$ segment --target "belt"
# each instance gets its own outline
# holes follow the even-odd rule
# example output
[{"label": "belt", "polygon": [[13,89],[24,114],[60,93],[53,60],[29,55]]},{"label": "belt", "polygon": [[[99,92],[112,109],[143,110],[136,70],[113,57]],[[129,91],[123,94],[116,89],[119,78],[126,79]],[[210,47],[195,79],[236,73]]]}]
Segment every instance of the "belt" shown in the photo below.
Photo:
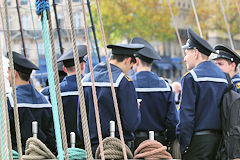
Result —
[{"label": "belt", "polygon": [[[149,137],[149,133],[146,131],[138,131],[134,133],[136,137]],[[154,132],[154,137],[164,136],[164,133],[163,135],[164,131],[159,131],[161,132]]]},{"label": "belt", "polygon": [[200,131],[194,132],[194,135],[200,136],[201,135],[220,135],[221,133],[221,131],[211,130],[202,130],[204,131]]}]

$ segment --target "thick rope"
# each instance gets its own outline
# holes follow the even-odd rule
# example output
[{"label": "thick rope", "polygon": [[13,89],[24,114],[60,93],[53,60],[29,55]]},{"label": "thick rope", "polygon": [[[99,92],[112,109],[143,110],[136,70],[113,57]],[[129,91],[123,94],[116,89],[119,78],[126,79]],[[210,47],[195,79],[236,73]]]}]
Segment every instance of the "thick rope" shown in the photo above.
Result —
[{"label": "thick rope", "polygon": [[72,160],[79,160],[86,159],[87,158],[86,153],[86,151],[82,149],[78,148],[68,148],[69,159]]},{"label": "thick rope", "polygon": [[52,63],[51,50],[50,46],[48,29],[47,20],[47,14],[45,9],[43,12],[43,18],[42,25],[44,44],[45,53],[47,68],[49,83],[50,94],[51,98],[53,115],[55,132],[57,144],[59,159],[62,160],[64,159],[64,153],[62,149],[62,141],[60,128],[59,119],[58,108],[57,103],[57,99],[54,80],[54,75]]},{"label": "thick rope", "polygon": [[104,44],[105,58],[106,56],[107,67],[109,75],[109,79],[111,84],[111,88],[112,94],[114,105],[116,115],[117,123],[119,131],[120,138],[122,143],[122,149],[124,157],[124,160],[127,160],[127,156],[125,144],[123,133],[121,121],[120,116],[116,94],[115,89],[113,85],[113,81],[111,69],[108,57],[107,49],[106,46],[107,46],[105,36],[102,20],[100,11],[99,2],[100,1],[96,0],[97,10],[98,20],[99,20],[102,37],[102,40]]},{"label": "thick rope", "polygon": [[235,1],[238,11],[240,17],[240,8],[238,2],[238,0],[235,0]]},{"label": "thick rope", "polygon": [[234,46],[232,38],[230,31],[230,28],[228,23],[227,16],[226,17],[224,6],[222,0],[220,0],[220,4],[222,13],[224,17],[224,19],[227,30],[228,35],[232,49],[235,50],[234,47]]},{"label": "thick rope", "polygon": [[58,109],[60,121],[61,129],[62,139],[63,147],[65,154],[65,156],[66,160],[68,160],[68,154],[67,150],[68,148],[66,132],[64,117],[63,107],[61,95],[60,85],[58,69],[57,62],[56,54],[55,49],[54,40],[52,24],[51,15],[50,10],[48,13],[49,20],[48,18],[48,24],[50,36],[51,45],[52,53],[52,57],[54,73],[54,79],[55,87],[57,95],[57,99]]},{"label": "thick rope", "polygon": [[162,144],[154,140],[145,140],[145,141],[141,143],[137,149],[135,150],[134,155],[134,159],[172,159],[172,158],[171,154],[166,151],[167,149],[167,147],[162,145]]},{"label": "thick rope", "polygon": [[68,0],[68,11],[70,20],[71,32],[71,37],[73,46],[74,60],[75,65],[77,82],[80,105],[80,108],[82,125],[83,135],[85,147],[87,154],[87,159],[90,160],[92,159],[92,153],[90,139],[88,124],[87,117],[86,107],[85,103],[84,94],[83,88],[81,80],[81,73],[79,65],[80,65],[79,61],[78,50],[76,44],[76,38],[73,21],[72,5],[72,1],[70,0]]},{"label": "thick rope", "polygon": [[[103,140],[104,154],[106,159],[123,159],[124,157],[122,150],[122,145],[121,141],[117,138],[113,137],[108,137]],[[133,155],[131,151],[126,144],[124,144],[127,152],[127,157],[128,159],[132,159],[133,157]],[[95,159],[100,159],[101,157],[99,145],[98,147],[95,154]]]},{"label": "thick rope", "polygon": [[[38,64],[40,69],[40,55],[39,51],[38,42],[36,36],[37,38],[37,33],[36,32],[34,20],[32,10],[33,10],[31,4],[31,0],[29,0],[29,3],[31,16],[33,27],[34,34],[34,38],[36,45],[37,52],[38,58]],[[44,82],[42,71],[40,74],[42,83],[44,84]],[[42,85],[44,86],[46,85]]]},{"label": "thick rope", "polygon": [[[6,112],[8,112],[6,104],[6,98],[5,87],[4,76],[0,76],[0,94],[1,96],[0,101],[1,101],[0,105],[1,123],[1,153],[3,159],[9,159],[8,156],[8,147],[7,130],[7,121]],[[1,43],[0,46],[0,73],[4,73],[3,68],[3,62],[2,58],[3,56]]]},{"label": "thick rope", "polygon": [[1,104],[0,107],[0,145],[1,143],[0,148],[0,158],[5,160],[5,155],[4,148],[5,146],[3,138],[3,122],[2,115]]},{"label": "thick rope", "polygon": [[182,47],[182,43],[178,29],[178,25],[177,25],[175,17],[173,13],[171,5],[169,0],[168,1],[169,10],[172,18],[172,20],[174,25],[178,40],[181,50],[182,56],[184,57],[185,56],[184,51]]},{"label": "thick rope", "polygon": [[2,11],[2,7],[0,3],[0,14],[2,22],[3,33],[4,35],[5,43],[6,51],[8,47],[7,48],[7,43],[6,32],[4,24],[4,20],[3,16],[4,18]]},{"label": "thick rope", "polygon": [[98,107],[98,103],[96,91],[94,76],[93,72],[92,57],[90,51],[89,37],[88,32],[86,17],[86,12],[85,7],[84,0],[82,0],[82,9],[84,20],[85,35],[87,43],[87,47],[88,55],[89,65],[91,77],[92,87],[92,92],[94,105],[96,120],[98,136],[99,144],[100,148],[101,158],[102,160],[106,159],[104,157],[103,147],[102,136],[100,120],[99,112]]},{"label": "thick rope", "polygon": [[7,30],[7,34],[8,52],[9,60],[10,64],[11,82],[13,98],[14,115],[15,129],[16,134],[17,146],[20,160],[21,158],[22,160],[22,150],[21,139],[20,128],[19,117],[17,104],[16,89],[14,73],[13,57],[11,47],[10,31],[8,17],[8,11],[7,0],[4,0],[5,13],[5,17]]},{"label": "thick rope", "polygon": [[40,141],[39,139],[32,137],[28,139],[26,143],[25,154],[24,156],[23,154],[23,159],[26,160],[32,160],[49,159],[56,159],[55,155],[47,148],[45,144]]},{"label": "thick rope", "polygon": [[201,37],[203,37],[202,31],[200,25],[199,20],[195,6],[194,0],[191,0],[192,6],[194,13],[197,24],[199,31]]}]

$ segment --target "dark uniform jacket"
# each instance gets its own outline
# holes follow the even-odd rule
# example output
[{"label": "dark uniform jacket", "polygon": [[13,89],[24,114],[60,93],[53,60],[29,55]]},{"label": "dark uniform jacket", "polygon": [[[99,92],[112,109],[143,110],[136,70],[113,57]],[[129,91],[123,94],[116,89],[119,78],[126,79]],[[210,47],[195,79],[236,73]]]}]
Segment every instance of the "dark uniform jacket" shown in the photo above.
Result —
[{"label": "dark uniform jacket", "polygon": [[239,93],[240,93],[240,77],[237,73],[232,79],[232,81],[235,86],[235,90]]},{"label": "dark uniform jacket", "polygon": [[[135,131],[139,124],[141,118],[139,108],[138,110],[137,98],[135,90],[133,83],[121,70],[121,69],[116,66],[111,64],[111,68],[114,85],[116,93],[117,99],[121,120],[125,141],[129,141],[134,140],[134,136],[133,132]],[[95,83],[98,101],[100,118],[101,122],[101,126],[103,138],[110,136],[109,123],[112,119],[117,124],[112,94],[110,86],[111,86],[109,79],[107,67],[106,63],[99,63],[94,69]],[[95,113],[93,99],[92,90],[91,86],[92,86],[90,73],[84,77],[83,82],[85,98],[86,102],[86,106],[89,110],[89,123],[91,143],[96,145],[98,142],[98,137],[96,123]],[[116,126],[116,136],[119,137],[118,130]]]},{"label": "dark uniform jacket", "polygon": [[132,78],[136,89],[138,98],[142,100],[140,107],[141,115],[141,123],[137,129],[137,131],[152,131],[159,132],[163,131],[167,129],[167,135],[169,141],[173,141],[175,138],[176,127],[177,123],[176,112],[176,108],[174,99],[174,95],[171,88],[167,82],[163,79],[158,77],[155,73],[148,71],[142,71],[136,73]]},{"label": "dark uniform jacket", "polygon": [[[66,76],[60,84],[61,94],[63,106],[64,116],[68,144],[69,148],[70,146],[70,133],[73,132],[76,134],[76,147],[80,148],[84,148],[83,143],[82,129],[78,129],[81,131],[79,132],[78,133],[77,124],[77,112],[78,106],[77,108],[78,102],[78,91],[77,86],[76,75],[72,75],[70,76]],[[46,87],[42,92],[44,95],[49,97],[50,96],[49,87]],[[81,123],[81,122],[82,121],[78,122]]]},{"label": "dark uniform jacket", "polygon": [[220,131],[221,129],[220,108],[220,104],[222,96],[224,92],[227,87],[227,81],[225,75],[218,66],[213,63],[209,61],[206,61],[201,63],[184,76],[182,80],[182,95],[181,100],[179,105],[180,117],[180,121],[177,128],[177,137],[180,143],[180,147],[182,154],[187,148],[191,141],[192,135],[193,137],[194,132],[205,130],[213,130]]},{"label": "dark uniform jacket", "polygon": [[[23,148],[24,151],[27,139],[33,136],[32,131],[32,122],[37,120],[38,124],[38,139],[40,139],[50,150],[54,151],[56,146],[54,132],[53,120],[52,115],[52,107],[48,100],[31,85],[27,84],[28,85],[21,85],[16,87],[17,103],[19,115],[20,128],[21,134],[21,140]],[[14,150],[17,150],[17,145],[16,138],[14,121],[13,104],[13,98],[11,93],[10,93],[6,96],[8,97],[8,101],[7,101],[9,113],[10,125],[11,134],[12,146]]]}]

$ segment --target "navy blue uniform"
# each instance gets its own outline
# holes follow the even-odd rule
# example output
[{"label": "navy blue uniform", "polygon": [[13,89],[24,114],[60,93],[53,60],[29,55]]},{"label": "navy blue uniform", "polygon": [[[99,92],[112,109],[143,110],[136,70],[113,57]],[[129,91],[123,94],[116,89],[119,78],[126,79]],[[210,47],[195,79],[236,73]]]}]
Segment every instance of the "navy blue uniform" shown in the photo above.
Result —
[{"label": "navy blue uniform", "polygon": [[[77,86],[76,75],[72,75],[70,76],[66,76],[60,84],[61,94],[63,106],[64,115],[66,130],[68,145],[70,148],[70,134],[71,132],[75,132],[76,136],[76,147],[80,148],[84,148],[83,142],[83,138],[81,126],[80,124],[80,132],[78,132],[77,125],[77,112],[78,106],[77,108],[78,102],[78,91]],[[46,96],[50,96],[49,87],[47,87],[41,92]]]},{"label": "navy blue uniform", "polygon": [[224,74],[218,66],[213,63],[209,61],[206,61],[201,63],[184,76],[182,80],[182,94],[181,101],[179,106],[180,116],[180,122],[177,128],[177,136],[179,140],[180,144],[180,148],[182,153],[187,149],[195,132],[207,130],[217,131],[221,131],[220,106],[221,99],[224,92],[227,87],[227,81]]},{"label": "navy blue uniform", "polygon": [[236,91],[239,93],[240,93],[240,77],[237,73],[234,77],[233,75],[232,81],[235,86]]},{"label": "navy blue uniform", "polygon": [[[136,92],[132,81],[127,77],[125,75],[121,70],[121,69],[116,66],[111,64],[112,75],[117,98],[118,104],[121,120],[125,141],[130,141],[134,139],[134,135],[133,133],[139,125],[141,116],[140,117],[140,112],[138,108]],[[103,138],[110,136],[110,130],[109,122],[112,120],[117,122],[115,112],[113,100],[110,85],[107,67],[106,63],[99,63],[94,69],[94,73],[96,89],[98,101],[99,109],[101,124],[102,134]],[[89,124],[91,143],[94,144],[98,144],[98,137],[96,123],[95,113],[93,99],[91,84],[91,78],[90,73],[84,77],[83,82],[85,98],[86,106],[89,110]],[[117,130],[116,135],[119,138],[119,134]]]},{"label": "navy blue uniform", "polygon": [[[20,128],[21,134],[21,139],[23,152],[25,149],[26,142],[28,138],[32,137],[32,122],[37,120],[38,124],[38,139],[40,139],[50,150],[55,151],[56,147],[53,124],[52,111],[52,107],[48,100],[31,85],[27,84],[28,85],[21,85],[16,87],[17,103],[19,115]],[[14,150],[17,150],[17,145],[16,138],[14,121],[13,106],[13,98],[11,93],[7,95],[8,99],[8,105],[10,124],[12,146]]]},{"label": "navy blue uniform", "polygon": [[141,123],[137,129],[137,131],[147,131],[164,132],[167,128],[167,133],[168,141],[171,142],[175,139],[175,135],[177,122],[176,113],[176,108],[173,93],[170,86],[166,83],[167,82],[152,72],[146,71],[142,71],[136,73],[132,78],[136,89],[138,98],[142,100],[140,107],[141,115]]}]

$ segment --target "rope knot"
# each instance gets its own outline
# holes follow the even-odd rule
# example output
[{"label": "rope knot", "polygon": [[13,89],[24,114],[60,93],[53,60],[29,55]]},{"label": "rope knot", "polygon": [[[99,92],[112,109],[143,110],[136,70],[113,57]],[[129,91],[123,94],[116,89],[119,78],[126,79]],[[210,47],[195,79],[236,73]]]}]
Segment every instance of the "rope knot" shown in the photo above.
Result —
[{"label": "rope knot", "polygon": [[[122,145],[121,140],[118,140],[120,139],[113,137],[115,138],[111,137],[108,137],[104,139],[103,142],[104,153],[105,159],[122,159],[124,158],[122,149]],[[132,153],[128,147],[129,146],[125,145],[127,153],[127,155],[128,159],[132,159],[133,157]],[[100,152],[100,148],[99,145],[96,151],[95,156],[96,159],[100,159],[101,157]]]},{"label": "rope knot", "polygon": [[145,141],[141,143],[137,149],[135,150],[134,155],[134,159],[172,159],[172,158],[171,154],[166,151],[167,149],[167,147],[162,145],[162,144],[154,140],[145,140]]},{"label": "rope knot", "polygon": [[37,15],[41,15],[41,13],[45,10],[49,11],[50,9],[49,4],[49,0],[36,0],[35,5],[36,9],[36,13]]}]

